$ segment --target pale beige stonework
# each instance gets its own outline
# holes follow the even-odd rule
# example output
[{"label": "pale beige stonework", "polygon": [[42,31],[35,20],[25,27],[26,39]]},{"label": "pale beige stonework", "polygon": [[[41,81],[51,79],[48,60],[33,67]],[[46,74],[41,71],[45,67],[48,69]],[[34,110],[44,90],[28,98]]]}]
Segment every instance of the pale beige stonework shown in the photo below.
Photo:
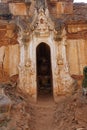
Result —
[{"label": "pale beige stonework", "polygon": [[85,52],[86,54],[85,48],[86,50],[85,45],[86,47],[85,40],[81,39],[76,39],[78,40],[68,40],[67,43],[68,43],[67,48],[67,55],[69,64],[70,72],[71,76],[72,74],[81,75],[83,74],[83,67],[86,66],[86,57]]},{"label": "pale beige stonework", "polygon": [[4,72],[8,73],[9,77],[10,76],[18,74],[18,70],[19,60],[19,45],[17,44],[15,45],[11,45],[6,47],[4,46],[0,47],[0,66],[4,68],[1,68],[5,71]]},{"label": "pale beige stonework", "polygon": [[[20,89],[23,93],[36,102],[38,93],[37,90],[38,86],[37,85],[37,66],[36,62],[37,58],[36,52],[37,48],[40,43],[44,43],[49,46],[51,55],[52,78],[53,82],[53,95],[55,102],[59,94],[60,95],[70,93],[72,94],[75,83],[74,79],[71,79],[72,75],[82,75],[83,73],[83,67],[87,65],[87,59],[86,61],[87,53],[87,26],[86,22],[82,21],[79,21],[80,15],[75,12],[75,8],[79,8],[73,6],[73,4],[72,0],[69,1],[65,0],[58,1],[56,0],[51,0],[49,4],[49,8],[48,10],[47,5],[45,2],[46,5],[42,5],[40,9],[40,7],[36,7],[36,1],[32,0],[32,4],[28,3],[22,3],[24,2],[19,3],[14,2],[16,3],[10,2],[8,3],[10,12],[13,15],[11,21],[12,22],[1,23],[0,24],[0,69],[7,73],[10,77],[14,75],[19,74],[19,78],[18,89]],[[52,19],[51,14],[52,15],[55,16],[55,17],[56,18]],[[81,18],[85,17],[84,16],[83,17],[81,13]],[[3,19],[3,14],[1,18]],[[59,19],[55,19],[58,18],[59,16]],[[5,0],[2,1],[5,2]],[[43,8],[45,6],[44,10]],[[64,21],[63,19],[64,16]]]},{"label": "pale beige stonework", "polygon": [[10,76],[18,74],[18,70],[19,58],[19,45],[18,44],[16,45],[9,46],[9,74]]},{"label": "pale beige stonework", "polygon": [[[49,17],[49,13],[47,8],[45,11],[41,8],[40,10],[39,8],[39,13],[35,12],[35,18],[31,25],[32,30],[29,41],[25,42],[23,42],[23,37],[25,36],[23,30],[21,31],[18,39],[20,46],[20,54],[19,73],[19,87],[22,92],[27,94],[29,96],[35,101],[37,101],[37,87],[36,70],[36,49],[39,44],[43,42],[47,44],[50,48],[51,54],[52,74],[53,80],[53,92],[54,100],[56,101],[57,96],[60,94],[62,94],[71,93],[73,89],[73,85],[74,81],[71,77],[69,73],[69,71],[66,54],[66,33],[64,28],[61,35],[62,38],[61,41],[55,41],[55,38],[57,33],[55,30],[54,25],[50,18]],[[30,33],[26,33],[27,36]],[[38,23],[35,25],[36,21]]]},{"label": "pale beige stonework", "polygon": [[84,54],[85,58],[85,62],[87,66],[87,59],[86,61],[87,53],[87,40],[84,40],[84,50],[85,56]]}]

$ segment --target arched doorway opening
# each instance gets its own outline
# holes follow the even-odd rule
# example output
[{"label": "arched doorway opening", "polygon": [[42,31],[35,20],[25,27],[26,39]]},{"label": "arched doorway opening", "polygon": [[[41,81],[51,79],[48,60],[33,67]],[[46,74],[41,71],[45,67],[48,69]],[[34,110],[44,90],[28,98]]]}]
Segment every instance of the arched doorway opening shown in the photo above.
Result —
[{"label": "arched doorway opening", "polygon": [[37,98],[46,97],[53,97],[53,87],[52,72],[51,59],[51,55],[50,48],[47,44],[42,42],[42,43],[39,44],[36,49],[36,58],[37,68],[36,66],[37,70]]}]

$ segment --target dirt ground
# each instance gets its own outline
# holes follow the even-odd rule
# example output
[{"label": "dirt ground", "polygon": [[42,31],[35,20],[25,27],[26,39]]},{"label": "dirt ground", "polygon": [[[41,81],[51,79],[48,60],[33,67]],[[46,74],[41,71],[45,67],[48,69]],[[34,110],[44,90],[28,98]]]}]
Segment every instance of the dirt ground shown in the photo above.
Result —
[{"label": "dirt ground", "polygon": [[16,87],[17,87],[15,82],[17,80],[17,76],[14,77],[15,80],[14,80],[11,78],[9,82],[5,82],[4,85],[4,90],[6,95],[11,99],[12,103],[12,105],[9,116],[2,120],[0,118],[0,130],[87,130],[87,97],[86,97],[82,95],[81,80],[78,80],[78,86],[74,93],[71,95],[64,95],[58,96],[58,100],[57,103],[55,103],[52,97],[46,97],[42,96],[38,101],[37,103],[31,103],[27,100],[19,93],[18,92]]},{"label": "dirt ground", "polygon": [[70,96],[59,96],[59,98],[58,103],[54,103],[52,100],[48,103],[49,102],[42,103],[41,101],[37,104],[31,104],[29,105],[31,109],[30,110],[31,119],[30,126],[31,130],[45,130],[43,129],[50,130],[87,130],[87,99],[86,97],[82,96],[81,89],[74,94]]}]

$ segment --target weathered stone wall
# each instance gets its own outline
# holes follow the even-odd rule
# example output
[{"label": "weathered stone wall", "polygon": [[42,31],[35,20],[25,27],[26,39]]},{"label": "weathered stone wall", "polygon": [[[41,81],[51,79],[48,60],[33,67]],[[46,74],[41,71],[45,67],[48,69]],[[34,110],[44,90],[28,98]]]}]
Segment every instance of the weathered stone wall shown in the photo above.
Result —
[{"label": "weathered stone wall", "polygon": [[73,2],[71,1],[65,1],[59,0],[61,1],[54,0],[50,0],[52,1],[48,1],[48,5],[50,13],[57,18],[61,16],[63,14],[72,14],[73,12]]},{"label": "weathered stone wall", "polygon": [[18,44],[14,45],[10,45],[5,47],[5,46],[0,47],[0,58],[1,68],[3,72],[5,72],[10,76],[18,74],[18,70],[19,60],[19,48]]},{"label": "weathered stone wall", "polygon": [[[36,49],[39,44],[43,42],[49,45],[51,53],[52,74],[53,78],[53,94],[56,101],[56,96],[58,96],[58,94],[65,94],[73,91],[74,86],[73,88],[74,81],[71,77],[71,75],[81,75],[83,70],[83,68],[87,63],[86,59],[87,53],[87,18],[86,13],[83,11],[78,12],[79,8],[79,5],[77,5],[73,6],[73,0],[48,0],[46,4],[44,0],[21,1],[20,0],[16,1],[13,1],[5,0],[0,2],[0,12],[1,12],[0,17],[0,48],[1,52],[0,57],[0,65],[2,72],[5,72],[10,76],[14,75],[19,74],[19,83],[18,85],[20,90],[27,95],[31,97],[36,101],[37,99],[37,81],[36,77],[37,77],[36,71],[37,67],[36,60]],[[80,9],[84,8],[85,12],[87,12],[87,7],[82,5]]]},{"label": "weathered stone wall", "polygon": [[85,47],[85,40],[81,39],[77,40],[68,40],[67,51],[67,55],[69,64],[70,72],[71,76],[73,74],[79,75],[83,74],[83,67],[86,66],[86,62]]},{"label": "weathered stone wall", "polygon": [[[63,19],[61,20],[64,21],[65,19],[67,15],[69,19],[70,20],[65,21],[66,22],[70,22],[67,26],[67,30],[69,31],[66,31],[67,39],[67,46],[66,48],[67,52],[67,56],[69,64],[70,74],[82,74],[82,70],[83,68],[87,63],[86,59],[87,53],[87,43],[86,45],[87,40],[86,36],[87,24],[84,22],[79,21],[81,23],[79,24],[78,24],[78,20],[82,18],[83,18],[81,11],[78,13],[78,12],[80,5],[75,3],[73,7],[73,0],[51,0],[46,2],[49,8],[50,13],[54,16],[56,16],[57,20]],[[18,45],[14,45],[18,43],[17,40],[18,35],[17,33],[17,29],[15,26],[15,24],[10,24],[4,23],[6,24],[0,24],[0,46],[4,46],[0,48],[1,51],[0,52],[0,68],[4,67],[3,68],[8,74],[13,75],[17,73],[18,73],[17,67],[19,62],[19,52]],[[31,1],[19,0],[1,0],[0,3],[1,15],[10,14],[14,15],[11,17],[22,16],[20,17],[25,16],[25,20],[27,15],[29,18],[33,13],[35,5],[35,1],[29,2]],[[86,5],[81,5],[81,8],[84,8],[82,12],[86,10]],[[74,17],[75,24],[71,22],[74,20],[72,18]],[[57,23],[58,27],[60,23]],[[3,66],[2,67],[2,62],[3,62]],[[76,17],[74,16],[75,14],[76,16]],[[1,60],[5,60],[3,61],[1,61]],[[77,14],[79,14],[80,12],[80,15]],[[13,63],[13,68],[12,66]],[[73,9],[74,7],[74,11]],[[85,19],[81,19],[83,20]],[[65,15],[62,15],[63,14]],[[4,17],[5,19],[5,16]]]},{"label": "weathered stone wall", "polygon": [[14,15],[27,15],[26,5],[23,3],[10,3],[9,6],[10,12]]},{"label": "weathered stone wall", "polygon": [[72,74],[76,74],[79,75],[83,74],[83,67],[87,65],[87,59],[86,61],[87,51],[87,46],[86,42],[87,42],[86,36],[87,28],[87,24],[83,23],[84,24],[73,24],[75,23],[68,25],[67,30],[68,34],[67,32],[67,39],[68,37],[67,44],[67,55],[70,69],[70,73]]},{"label": "weathered stone wall", "polygon": [[19,46],[17,45],[11,45],[13,46],[9,46],[9,72],[10,76],[18,74],[18,70],[19,60]]},{"label": "weathered stone wall", "polygon": [[87,55],[87,40],[85,40],[85,47],[84,48],[85,58],[86,66],[87,64],[87,59],[86,61]]}]

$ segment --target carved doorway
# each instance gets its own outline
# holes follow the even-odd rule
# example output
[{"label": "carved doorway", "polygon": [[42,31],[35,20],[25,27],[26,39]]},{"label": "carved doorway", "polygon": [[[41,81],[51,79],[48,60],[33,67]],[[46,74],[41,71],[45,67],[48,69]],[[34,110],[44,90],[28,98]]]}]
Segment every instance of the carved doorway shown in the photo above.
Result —
[{"label": "carved doorway", "polygon": [[51,59],[51,55],[50,48],[47,44],[42,42],[42,43],[39,44],[36,49],[36,58],[37,68],[36,66],[37,70],[37,98],[41,97],[45,97],[44,98],[49,96],[49,97],[51,96],[52,98],[53,92],[53,87],[52,74]]}]

